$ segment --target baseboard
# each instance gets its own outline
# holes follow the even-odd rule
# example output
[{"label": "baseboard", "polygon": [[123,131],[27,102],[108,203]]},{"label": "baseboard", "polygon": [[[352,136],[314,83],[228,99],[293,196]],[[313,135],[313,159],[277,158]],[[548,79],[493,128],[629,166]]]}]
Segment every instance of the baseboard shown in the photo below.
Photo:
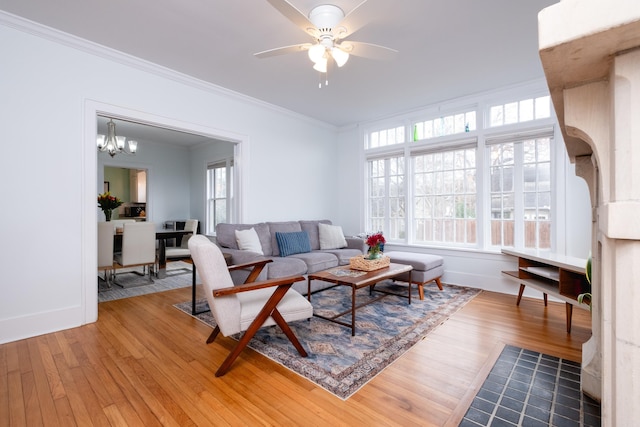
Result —
[{"label": "baseboard", "polygon": [[42,312],[30,315],[0,320],[0,344],[11,342],[40,335],[81,326],[84,315],[82,308],[78,306],[52,311]]}]

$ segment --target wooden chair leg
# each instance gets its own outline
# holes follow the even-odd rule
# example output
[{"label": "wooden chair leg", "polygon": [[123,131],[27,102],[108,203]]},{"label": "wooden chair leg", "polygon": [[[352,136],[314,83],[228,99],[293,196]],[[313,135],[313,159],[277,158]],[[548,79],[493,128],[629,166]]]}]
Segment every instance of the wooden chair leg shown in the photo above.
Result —
[{"label": "wooden chair leg", "polygon": [[443,287],[441,282],[441,278],[439,277],[435,279],[437,285],[439,289],[439,290],[443,290]]},{"label": "wooden chair leg", "polygon": [[220,330],[218,326],[216,326],[213,331],[207,339],[206,342],[208,344],[214,341],[218,334],[219,334]]},{"label": "wooden chair leg", "polygon": [[297,350],[302,357],[307,357],[308,355],[293,332],[290,327],[282,316],[276,307],[271,314],[271,316]]},{"label": "wooden chair leg", "polygon": [[278,286],[274,292],[256,317],[247,329],[231,352],[223,362],[215,374],[216,378],[226,374],[235,360],[248,344],[255,334],[262,326],[274,310],[278,304],[292,285],[292,283],[284,285]]},{"label": "wooden chair leg", "polygon": [[419,298],[420,300],[424,300],[424,284],[420,283],[418,283]]}]

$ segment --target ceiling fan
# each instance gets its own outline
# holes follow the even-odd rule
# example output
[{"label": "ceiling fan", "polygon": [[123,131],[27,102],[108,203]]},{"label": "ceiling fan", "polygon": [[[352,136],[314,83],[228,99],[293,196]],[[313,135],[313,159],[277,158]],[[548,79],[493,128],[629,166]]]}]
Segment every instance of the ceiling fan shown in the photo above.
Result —
[{"label": "ceiling fan", "polygon": [[309,57],[314,63],[313,69],[326,74],[329,59],[333,59],[338,67],[342,67],[352,55],[374,59],[390,59],[398,52],[394,49],[370,43],[343,40],[355,32],[355,27],[351,25],[353,21],[353,15],[367,0],[362,1],[346,15],[339,7],[329,4],[320,5],[312,9],[307,17],[287,0],[267,0],[269,3],[314,39],[314,43],[304,43],[281,47],[260,52],[253,54],[259,58],[265,58],[283,54],[307,51]]}]

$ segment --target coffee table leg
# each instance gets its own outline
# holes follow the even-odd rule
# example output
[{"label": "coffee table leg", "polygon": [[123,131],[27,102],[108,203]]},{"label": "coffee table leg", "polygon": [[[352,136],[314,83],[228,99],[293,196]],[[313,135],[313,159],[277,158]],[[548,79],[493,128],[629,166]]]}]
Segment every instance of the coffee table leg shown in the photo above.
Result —
[{"label": "coffee table leg", "polygon": [[408,287],[409,289],[408,302],[409,306],[411,303],[411,297],[412,289],[411,291],[412,283],[412,272],[410,269],[409,274],[409,280]]},{"label": "coffee table leg", "polygon": [[355,305],[356,297],[356,287],[352,285],[352,320],[351,318],[352,324],[352,336],[355,336],[356,326],[355,315],[356,309]]}]

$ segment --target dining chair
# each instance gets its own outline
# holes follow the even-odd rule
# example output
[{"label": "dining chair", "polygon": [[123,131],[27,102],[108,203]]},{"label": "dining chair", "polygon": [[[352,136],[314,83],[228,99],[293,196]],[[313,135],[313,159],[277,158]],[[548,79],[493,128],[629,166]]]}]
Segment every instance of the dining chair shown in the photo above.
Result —
[{"label": "dining chair", "polygon": [[[166,261],[191,260],[191,254],[188,245],[188,240],[193,236],[197,234],[198,220],[190,219],[185,221],[184,231],[190,231],[190,233],[182,236],[180,245],[173,247],[166,247],[165,252],[165,257]],[[191,271],[191,268],[180,268],[172,271],[177,271],[184,270]],[[167,276],[171,275],[168,271]],[[182,272],[177,274],[183,274]]]},{"label": "dining chair", "polygon": [[172,247],[167,247],[165,252],[167,260],[174,259],[189,259],[191,255],[188,245],[188,240],[197,233],[198,224],[198,220],[190,219],[185,221],[184,231],[190,231],[190,234],[183,235],[180,246]]},{"label": "dining chair", "polygon": [[[200,274],[208,303],[217,325],[207,340],[207,344],[212,343],[221,331],[224,337],[244,332],[232,350],[215,373],[217,377],[224,375],[258,330],[263,327],[278,325],[302,357],[307,357],[306,352],[291,329],[288,323],[313,317],[313,309],[310,302],[300,294],[291,288],[292,284],[305,279],[301,275],[256,282],[250,282],[235,286],[233,282],[221,250],[204,235],[196,235],[191,238],[188,243],[192,258]],[[272,260],[265,259],[254,263],[259,269]],[[258,276],[259,272],[251,274],[249,280],[253,280]]]},{"label": "dining chair", "polygon": [[114,260],[114,228],[110,222],[98,222],[98,271],[104,271],[104,279],[103,279],[109,288],[111,287],[111,278],[113,270]]},{"label": "dining chair", "polygon": [[[156,236],[155,223],[150,222],[123,223],[122,244],[122,251],[114,255],[116,263],[116,269],[143,266],[142,274],[134,270],[130,272],[145,276],[145,267],[148,268],[149,282],[153,283],[152,273],[154,265],[156,261]],[[113,283],[123,286],[116,281],[117,276],[115,273]]]}]

